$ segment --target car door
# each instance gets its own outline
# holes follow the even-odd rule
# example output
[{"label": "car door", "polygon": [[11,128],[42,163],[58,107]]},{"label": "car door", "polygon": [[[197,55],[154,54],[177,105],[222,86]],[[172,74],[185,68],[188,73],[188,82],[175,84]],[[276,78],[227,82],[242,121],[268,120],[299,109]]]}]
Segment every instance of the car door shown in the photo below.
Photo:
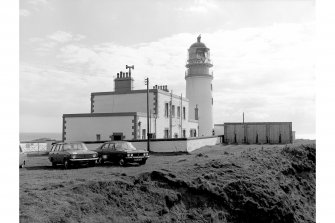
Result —
[{"label": "car door", "polygon": [[50,150],[49,155],[50,161],[52,159],[54,155],[53,156],[54,152],[55,149],[56,145],[56,144],[53,144]]},{"label": "car door", "polygon": [[117,152],[115,147],[115,143],[110,143],[109,145],[108,152],[109,160],[113,162],[115,162],[117,159]]},{"label": "car door", "polygon": [[55,159],[57,163],[59,163],[63,162],[62,156],[63,144],[61,144],[57,146],[56,150]]},{"label": "car door", "polygon": [[99,156],[100,156],[105,160],[107,160],[108,156],[107,152],[108,152],[107,150],[109,146],[109,143],[104,143],[99,149],[98,154],[99,152]]},{"label": "car door", "polygon": [[55,144],[50,155],[51,160],[53,160],[53,162],[57,162],[57,152],[59,145],[60,144]]},{"label": "car door", "polygon": [[114,144],[113,157],[114,161],[118,162],[119,160],[125,156],[124,148],[125,150],[123,143],[121,142],[117,142]]}]

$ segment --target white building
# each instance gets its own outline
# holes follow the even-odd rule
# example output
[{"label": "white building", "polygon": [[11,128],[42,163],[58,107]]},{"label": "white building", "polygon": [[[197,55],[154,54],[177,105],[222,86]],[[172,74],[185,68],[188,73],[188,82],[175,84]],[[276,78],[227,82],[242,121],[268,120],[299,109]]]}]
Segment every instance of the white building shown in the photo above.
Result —
[{"label": "white building", "polygon": [[[210,61],[209,49],[200,40],[200,35],[196,43],[192,44],[189,50],[189,57],[186,66],[188,68],[185,76],[186,82],[186,98],[170,93],[166,86],[155,86],[149,90],[149,100],[150,116],[149,120],[150,126],[149,132],[153,134],[153,138],[183,138],[212,135],[213,127],[212,107],[213,103],[212,94],[212,83],[213,76],[208,69],[213,66]],[[131,75],[130,67],[128,72],[120,72],[115,79],[114,91],[110,92],[97,92],[91,93],[91,112],[82,114],[63,114],[63,141],[95,141],[115,139],[123,139],[127,140],[138,139],[145,139],[148,133],[147,124],[147,90],[133,90],[133,79]]]}]

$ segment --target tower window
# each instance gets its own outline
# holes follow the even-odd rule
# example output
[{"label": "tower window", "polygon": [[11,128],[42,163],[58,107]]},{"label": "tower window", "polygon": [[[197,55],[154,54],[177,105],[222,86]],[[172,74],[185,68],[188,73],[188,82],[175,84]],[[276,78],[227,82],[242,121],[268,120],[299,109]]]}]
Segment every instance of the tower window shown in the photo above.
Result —
[{"label": "tower window", "polygon": [[180,118],[180,106],[178,106],[177,109],[177,117]]},{"label": "tower window", "polygon": [[186,110],[184,106],[183,109],[183,119],[186,119]]}]

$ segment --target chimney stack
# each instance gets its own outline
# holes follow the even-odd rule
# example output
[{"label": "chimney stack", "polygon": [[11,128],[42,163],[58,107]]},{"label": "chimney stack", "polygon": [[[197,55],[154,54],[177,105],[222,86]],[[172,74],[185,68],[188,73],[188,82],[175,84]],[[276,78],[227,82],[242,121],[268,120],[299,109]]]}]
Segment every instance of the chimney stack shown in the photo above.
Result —
[{"label": "chimney stack", "polygon": [[123,92],[121,93],[131,92],[133,89],[133,80],[128,72],[124,72],[120,71],[121,72],[117,73],[117,78],[114,79],[114,91],[118,93]]}]

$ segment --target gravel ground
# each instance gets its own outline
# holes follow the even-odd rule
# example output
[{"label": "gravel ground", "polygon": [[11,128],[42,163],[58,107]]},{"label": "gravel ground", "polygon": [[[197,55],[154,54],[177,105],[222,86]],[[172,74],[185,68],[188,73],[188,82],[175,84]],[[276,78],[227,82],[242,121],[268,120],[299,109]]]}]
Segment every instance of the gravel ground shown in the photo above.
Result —
[{"label": "gravel ground", "polygon": [[315,222],[315,144],[308,144],[300,141],[297,145],[220,145],[202,148],[190,154],[165,156],[159,155],[151,155],[145,166],[132,165],[121,167],[108,163],[102,166],[73,168],[68,170],[63,170],[61,166],[55,169],[51,165],[46,156],[42,157],[28,157],[26,168],[20,170],[20,222]]}]

